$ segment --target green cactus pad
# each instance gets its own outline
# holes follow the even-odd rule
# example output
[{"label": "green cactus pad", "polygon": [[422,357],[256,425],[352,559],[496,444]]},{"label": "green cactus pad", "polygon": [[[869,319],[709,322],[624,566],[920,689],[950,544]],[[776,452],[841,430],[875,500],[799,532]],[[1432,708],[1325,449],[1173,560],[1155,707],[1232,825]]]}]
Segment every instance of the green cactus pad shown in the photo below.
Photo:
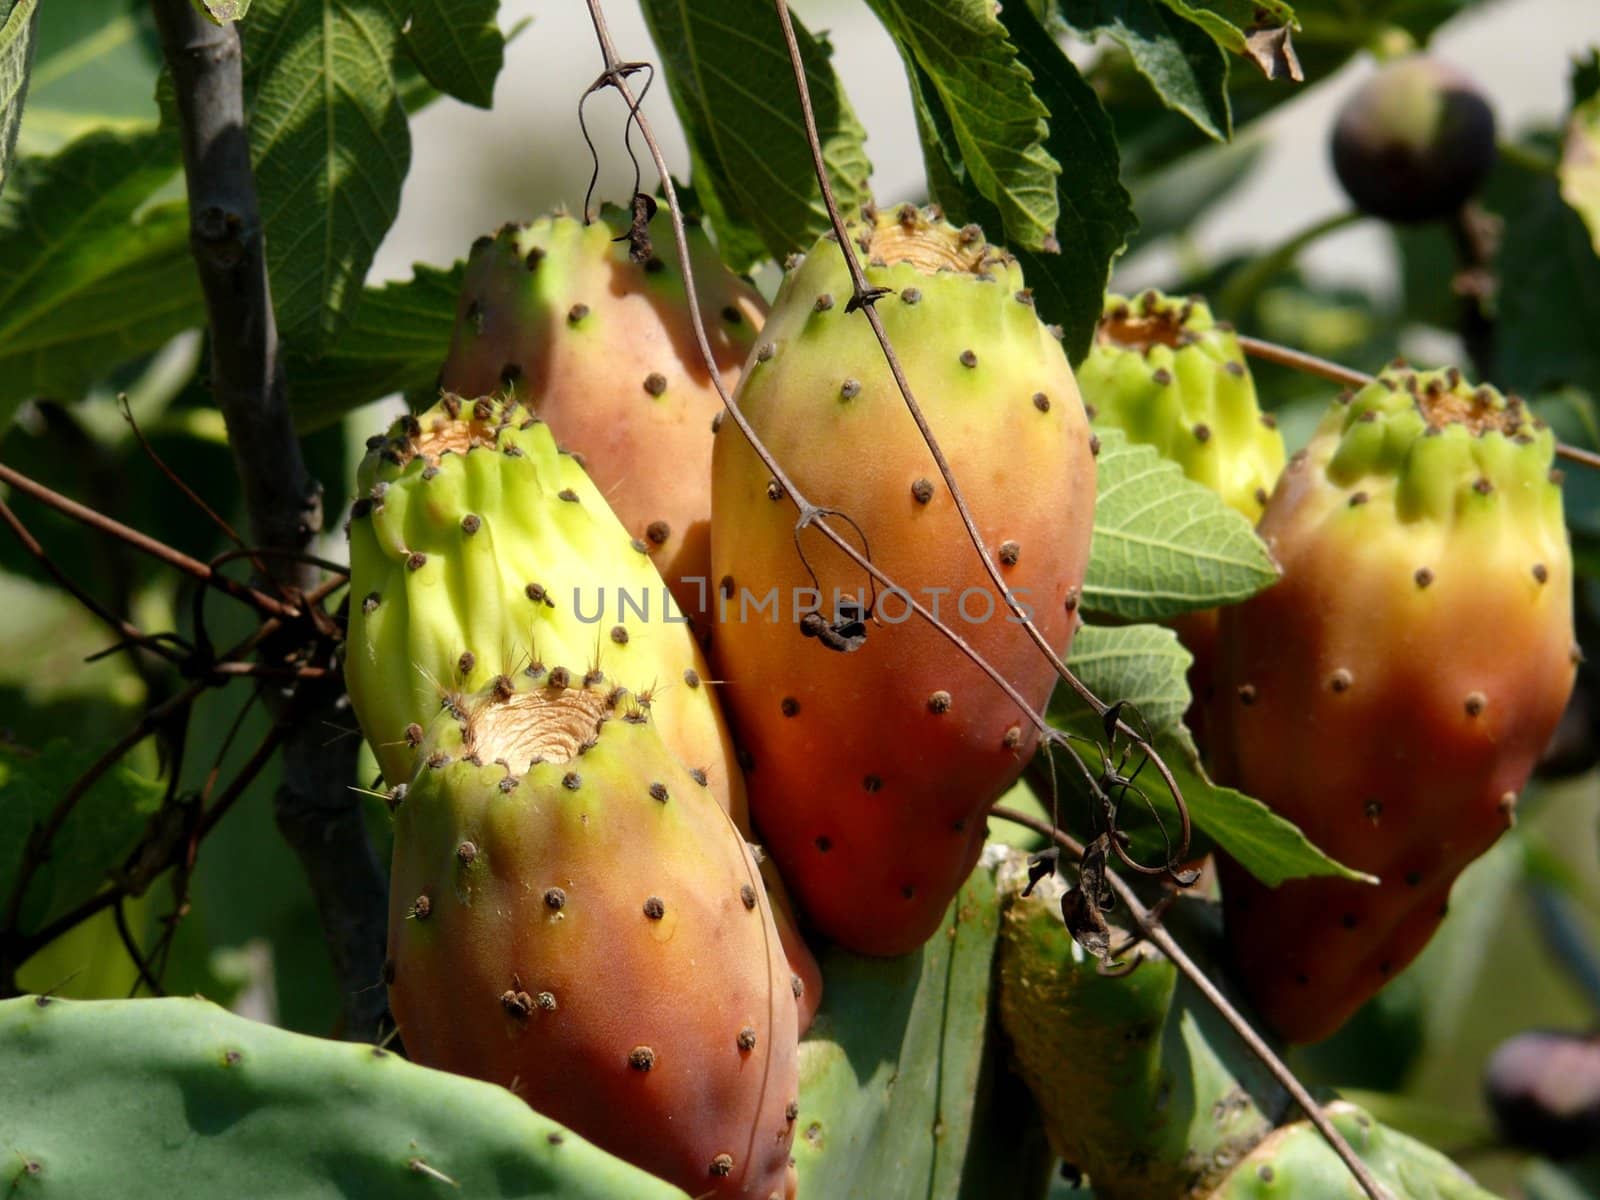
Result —
[{"label": "green cactus pad", "polygon": [[1271,415],[1261,413],[1253,380],[1232,327],[1216,321],[1205,302],[1197,298],[1179,299],[1149,290],[1133,300],[1109,294],[1091,353],[1076,373],[1080,389],[1095,427],[1122,429],[1133,442],[1153,445],[1162,455],[1180,464],[1188,477],[1217,491],[1228,504],[1253,521],[1259,517],[1286,459],[1283,440]]},{"label": "green cactus pad", "polygon": [[318,1198],[512,1198],[519,1200],[685,1200],[684,1193],[603,1152],[533,1110],[503,1088],[416,1066],[378,1048],[293,1034],[239,1017],[200,999],[77,1002],[25,997],[0,1002],[0,1061],[6,1064],[6,1086],[0,1089],[0,1130],[10,1162],[4,1174],[12,1195],[69,1200],[113,1196],[123,1200],[178,1200],[227,1196]]},{"label": "green cactus pad", "polygon": [[[1366,1194],[1337,1155],[1310,1122],[1302,1121],[1276,1130],[1207,1195],[1205,1200],[1363,1200]],[[1353,1104],[1338,1102],[1325,1108],[1325,1113],[1379,1182],[1402,1200],[1494,1200],[1494,1195],[1480,1187],[1445,1155],[1380,1123]]]},{"label": "green cactus pad", "polygon": [[1149,945],[1140,948],[1136,967],[1105,969],[1073,940],[1062,919],[1060,901],[1066,886],[1055,876],[1041,880],[1026,898],[1020,894],[1029,881],[1025,855],[1015,851],[1000,867],[999,884],[1004,901],[1000,945],[1000,1013],[1017,1065],[1040,1106],[1053,1147],[1060,1156],[1087,1174],[1101,1200],[1134,1200],[1195,1195],[1216,1180],[1270,1132],[1285,1100],[1228,1030],[1221,1028],[1209,1007],[1180,980],[1177,969]]},{"label": "green cactus pad", "polygon": [[603,673],[606,679],[641,694],[660,688],[654,712],[664,737],[687,766],[707,769],[723,806],[743,821],[743,799],[723,721],[702,681],[708,673],[685,620],[647,554],[645,542],[629,537],[575,457],[559,451],[549,428],[512,399],[447,397],[419,417],[402,418],[387,435],[373,438],[358,474],[360,494],[350,525],[352,599],[345,673],[353,708],[391,786],[410,778],[417,758],[407,727],[427,725],[448,697],[484,688],[500,674],[538,678],[548,663]]},{"label": "green cactus pad", "polygon": [[969,1196],[1031,1196],[1042,1192],[1050,1159],[1033,1117],[1007,1088],[1016,1084],[998,1060],[991,1036],[991,972],[999,918],[990,851],[946,911],[941,931],[916,953],[891,959],[867,958],[829,945],[821,956],[829,990],[810,1032],[800,1043],[800,1110],[793,1150],[803,1199],[857,1197],[879,1200],[953,1200]]}]

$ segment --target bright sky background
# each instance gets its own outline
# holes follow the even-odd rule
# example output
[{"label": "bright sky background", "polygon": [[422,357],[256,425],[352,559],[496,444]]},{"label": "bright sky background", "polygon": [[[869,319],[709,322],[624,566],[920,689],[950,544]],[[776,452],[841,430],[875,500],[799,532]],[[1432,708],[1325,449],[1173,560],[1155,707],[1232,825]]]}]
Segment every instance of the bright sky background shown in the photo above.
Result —
[{"label": "bright sky background", "polygon": [[[585,6],[580,0],[506,0],[501,9],[504,26],[529,16],[533,23],[512,43],[491,114],[443,99],[413,122],[415,146],[399,219],[378,254],[372,278],[405,278],[414,259],[443,264],[464,255],[473,238],[509,219],[529,219],[560,202],[579,208],[591,168],[576,123],[576,100],[601,67]],[[1447,26],[1434,43],[1434,52],[1473,73],[1490,96],[1504,130],[1555,120],[1565,108],[1570,57],[1585,46],[1600,44],[1600,0],[1502,0]],[[1373,67],[1363,56],[1325,85],[1282,107],[1267,123],[1268,149],[1253,178],[1193,231],[1195,245],[1208,256],[1251,245],[1271,244],[1316,219],[1346,207],[1326,159],[1325,132],[1344,97]],[[791,0],[794,9],[812,30],[831,32],[837,68],[869,133],[867,150],[875,166],[874,187],[881,203],[893,203],[920,186],[922,175],[911,107],[898,57],[861,0]],[[1369,224],[1322,240],[1305,259],[1306,268],[1322,279],[1388,288],[1394,273],[1385,237]],[[633,171],[620,151],[622,104],[609,92],[590,100],[591,128],[605,153],[601,196],[625,200]],[[645,57],[652,53],[635,0],[607,0],[606,11],[621,55]],[[686,152],[663,86],[651,92],[646,107],[678,175],[687,169]],[[1159,256],[1147,256],[1124,287],[1150,282],[1164,270]]]}]

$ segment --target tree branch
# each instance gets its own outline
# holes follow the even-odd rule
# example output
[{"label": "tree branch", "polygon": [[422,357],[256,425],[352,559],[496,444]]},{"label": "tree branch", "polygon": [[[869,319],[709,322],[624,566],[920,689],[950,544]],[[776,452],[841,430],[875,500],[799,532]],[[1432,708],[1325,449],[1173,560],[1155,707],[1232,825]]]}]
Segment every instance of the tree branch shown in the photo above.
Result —
[{"label": "tree branch", "polygon": [[[265,548],[303,552],[321,524],[320,491],[305,467],[287,405],[245,120],[240,40],[234,25],[214,25],[188,0],[151,0],[166,60],[175,81],[189,204],[191,244],[207,306],[213,390],[225,420],[254,540]],[[359,799],[347,786],[353,781],[358,739],[326,736],[343,700],[336,672],[332,679],[298,682],[301,718],[284,743],[282,777],[274,800],[277,825],[300,859],[314,893],[342,995],[341,1033],[351,1039],[374,1040],[386,1009],[385,991],[380,986],[386,922],[386,887],[367,836]],[[315,568],[302,560],[274,558],[275,580],[292,601],[312,586]],[[281,714],[291,692],[269,688],[265,699]]]}]

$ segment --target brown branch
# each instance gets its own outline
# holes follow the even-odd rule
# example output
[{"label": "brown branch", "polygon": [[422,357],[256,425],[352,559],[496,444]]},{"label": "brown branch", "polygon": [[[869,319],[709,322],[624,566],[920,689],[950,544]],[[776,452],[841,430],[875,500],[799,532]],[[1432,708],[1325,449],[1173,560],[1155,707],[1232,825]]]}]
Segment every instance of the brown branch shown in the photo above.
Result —
[{"label": "brown branch", "polygon": [[1286,346],[1241,334],[1238,338],[1239,345],[1247,355],[1319,377],[1341,385],[1359,388],[1373,382],[1373,377],[1365,373]]},{"label": "brown branch", "polygon": [[[1296,370],[1346,386],[1359,388],[1373,382],[1373,377],[1361,371],[1279,344],[1239,334],[1238,339],[1241,348],[1247,355]],[[1557,441],[1555,451],[1557,456],[1594,469],[1600,469],[1600,453]]]},{"label": "brown branch", "polygon": [[97,601],[58,566],[12,509],[0,498],[0,519],[12,532],[24,548],[61,587],[119,636],[120,642],[113,650],[141,648],[173,662],[184,657],[179,649],[156,640]]},{"label": "brown branch", "polygon": [[[1145,938],[1160,949],[1224,1020],[1249,1050],[1287,1091],[1334,1150],[1371,1200],[1391,1200],[1389,1195],[1327,1117],[1307,1089],[1170,934],[1153,911],[1145,906],[1128,883],[1109,869],[1104,876],[1132,916]],[[1003,806],[992,806],[989,814],[1029,829],[1049,839],[1074,859],[1081,859],[1085,849],[1079,842],[1042,820]]]},{"label": "brown branch", "polygon": [[[191,244],[207,306],[213,388],[227,427],[254,540],[262,549],[304,553],[321,523],[320,492],[307,472],[287,406],[247,132],[239,35],[234,24],[214,25],[188,0],[151,0],[166,60],[174,79],[191,223]],[[345,787],[355,775],[356,744],[345,738],[330,743],[321,737],[321,725],[340,711],[344,691],[334,671],[327,680],[299,680],[295,688],[297,722],[284,741],[282,778],[274,800],[276,824],[301,861],[315,897],[343,1000],[341,1031],[350,1039],[374,1039],[387,1006],[384,990],[371,985],[381,977],[387,919],[386,883],[370,847],[359,801]],[[278,560],[275,578],[290,596],[313,590],[315,566],[306,562]],[[265,697],[281,716],[289,696],[273,690]]]},{"label": "brown branch", "polygon": [[221,531],[223,535],[241,551],[250,556],[254,566],[262,577],[270,577],[267,568],[249,548],[230,523],[222,517],[179,475],[170,467],[151,445],[133,414],[126,393],[120,393],[118,399],[122,414],[139,446],[146,456],[169,481]]},{"label": "brown branch", "polygon": [[0,481],[67,516],[112,537],[241,601],[267,616],[290,617],[298,615],[298,609],[258,590],[238,583],[203,563],[151,537],[43,485],[0,462]]},{"label": "brown branch", "polygon": [[141,982],[156,997],[164,996],[165,992],[151,970],[148,958],[141,951],[128,924],[125,908],[127,896],[123,894],[111,905],[116,930],[128,956],[135,966],[138,976],[129,997],[136,993]]}]

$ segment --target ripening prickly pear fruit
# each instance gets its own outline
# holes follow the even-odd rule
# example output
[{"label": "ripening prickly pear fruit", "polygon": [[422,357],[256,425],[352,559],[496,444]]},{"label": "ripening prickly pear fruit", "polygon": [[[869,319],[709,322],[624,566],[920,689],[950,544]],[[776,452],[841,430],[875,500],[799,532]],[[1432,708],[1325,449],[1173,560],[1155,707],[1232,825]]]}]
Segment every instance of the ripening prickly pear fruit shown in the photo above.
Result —
[{"label": "ripening prickly pear fruit", "polygon": [[552,661],[573,664],[652,699],[654,716],[667,742],[688,766],[705,768],[723,805],[742,822],[745,804],[724,722],[705,684],[707,667],[640,539],[631,539],[574,457],[558,452],[551,430],[514,399],[446,397],[419,417],[400,419],[385,436],[375,437],[358,472],[359,495],[350,527],[352,585],[346,675],[354,711],[390,784],[410,778],[415,726],[425,727],[448,694],[479,690],[501,673],[542,679]]},{"label": "ripening prickly pear fruit", "polygon": [[794,1195],[788,1166],[798,1091],[796,1007],[788,969],[752,851],[702,781],[682,767],[634,696],[555,664],[538,682],[501,677],[436,718],[419,750],[419,766],[395,809],[387,979],[395,1020],[410,1056],[427,1065],[499,1083],[594,1143],[698,1196],[757,1200]]},{"label": "ripening prickly pear fruit", "polygon": [[1600,1036],[1550,1031],[1531,1031],[1511,1037],[1496,1049],[1484,1073],[1485,1094],[1504,1142],[1559,1161],[1591,1154],[1600,1146]]},{"label": "ripening prickly pear fruit", "polygon": [[1219,778],[1263,800],[1337,860],[1381,878],[1378,886],[1338,879],[1302,879],[1268,890],[1229,860],[1221,863],[1229,946],[1253,1000],[1270,1023],[1290,1042],[1313,1042],[1329,1035],[1422,949],[1443,917],[1453,879],[1512,823],[1515,801],[1563,711],[1575,674],[1571,560],[1550,433],[1515,397],[1465,385],[1458,372],[1391,371],[1333,406],[1307,449],[1291,460],[1258,529],[1282,566],[1283,580],[1222,615],[1212,746]]},{"label": "ripening prickly pear fruit", "polygon": [[[1328,1200],[1365,1200],[1367,1194],[1329,1144],[1309,1121],[1302,1120],[1280,1127],[1249,1152],[1213,1190],[1195,1194],[1195,1200]],[[1446,1155],[1379,1122],[1357,1106],[1341,1101],[1325,1106],[1324,1113],[1387,1194],[1407,1200],[1497,1200],[1493,1194],[1482,1188]]]},{"label": "ripening prickly pear fruit", "polygon": [[[818,929],[854,951],[885,956],[912,951],[931,934],[980,853],[987,805],[1014,780],[1034,748],[1036,731],[1011,700],[940,634],[911,612],[907,596],[870,589],[868,576],[812,528],[796,535],[796,511],[732,420],[718,432],[713,474],[713,574],[719,583],[712,651],[743,749],[755,823],[803,909]],[[1086,419],[1066,356],[1036,314],[1016,263],[972,225],[961,230],[909,207],[870,215],[851,229],[871,286],[891,289],[876,304],[904,370],[1009,590],[1029,608],[1047,643],[1063,654],[1072,636],[1091,532],[1095,471]],[[788,274],[738,390],[739,403],[759,436],[809,499],[845,515],[831,519],[893,580],[957,631],[1036,707],[1044,705],[1056,677],[992,587],[943,480],[894,383],[864,314],[847,312],[852,286],[838,245],[826,237]]]},{"label": "ripening prickly pear fruit", "polygon": [[1339,113],[1331,139],[1332,161],[1341,184],[1359,210],[1392,222],[1413,223],[1442,219],[1459,210],[1480,188],[1496,161],[1496,125],[1493,112],[1476,83],[1461,71],[1426,55],[1414,55],[1384,66],[1352,96]]},{"label": "ripening prickly pear fruit", "polygon": [[[648,225],[656,253],[634,262],[626,216],[610,208],[590,225],[567,215],[545,217],[527,226],[510,225],[474,244],[460,295],[455,333],[440,381],[445,390],[475,397],[506,388],[548,423],[561,446],[576,453],[633,538],[641,538],[684,611],[699,619],[708,596],[712,424],[724,410],[695,343],[682,279],[665,216]],[[700,229],[690,229],[689,240],[700,311],[719,373],[730,391],[765,315],[759,293],[727,271]]]},{"label": "ripening prickly pear fruit", "polygon": [[1123,429],[1131,441],[1150,445],[1181,466],[1188,477],[1215,490],[1223,500],[1253,522],[1258,520],[1285,462],[1284,442],[1273,418],[1260,410],[1253,379],[1232,326],[1215,320],[1207,304],[1199,297],[1173,298],[1150,289],[1132,300],[1109,294],[1091,351],[1076,375],[1093,426]]},{"label": "ripening prickly pear fruit", "polygon": [[[410,778],[417,741],[439,707],[504,675],[537,681],[548,678],[554,663],[582,664],[577,679],[622,685],[649,705],[661,735],[685,767],[705,774],[712,793],[743,832],[750,828],[743,781],[704,659],[640,539],[630,539],[576,459],[558,451],[549,428],[512,397],[465,400],[448,394],[426,413],[397,421],[387,436],[374,437],[358,473],[359,494],[350,526],[351,604],[345,666],[347,688],[358,720],[390,785]],[[791,920],[775,869],[766,866],[807,1023],[821,995],[820,973]]]},{"label": "ripening prickly pear fruit", "polygon": [[[1254,523],[1260,516],[1285,463],[1285,447],[1272,415],[1261,412],[1253,379],[1232,326],[1215,320],[1207,304],[1198,297],[1172,298],[1150,289],[1132,300],[1109,294],[1091,352],[1076,374],[1092,426],[1123,429],[1131,441],[1147,444],[1181,466],[1188,477],[1215,490],[1226,503]],[[1204,710],[1210,700],[1218,614],[1212,609],[1182,614],[1169,622],[1194,660],[1187,675],[1194,704],[1185,720],[1204,746]]]}]

